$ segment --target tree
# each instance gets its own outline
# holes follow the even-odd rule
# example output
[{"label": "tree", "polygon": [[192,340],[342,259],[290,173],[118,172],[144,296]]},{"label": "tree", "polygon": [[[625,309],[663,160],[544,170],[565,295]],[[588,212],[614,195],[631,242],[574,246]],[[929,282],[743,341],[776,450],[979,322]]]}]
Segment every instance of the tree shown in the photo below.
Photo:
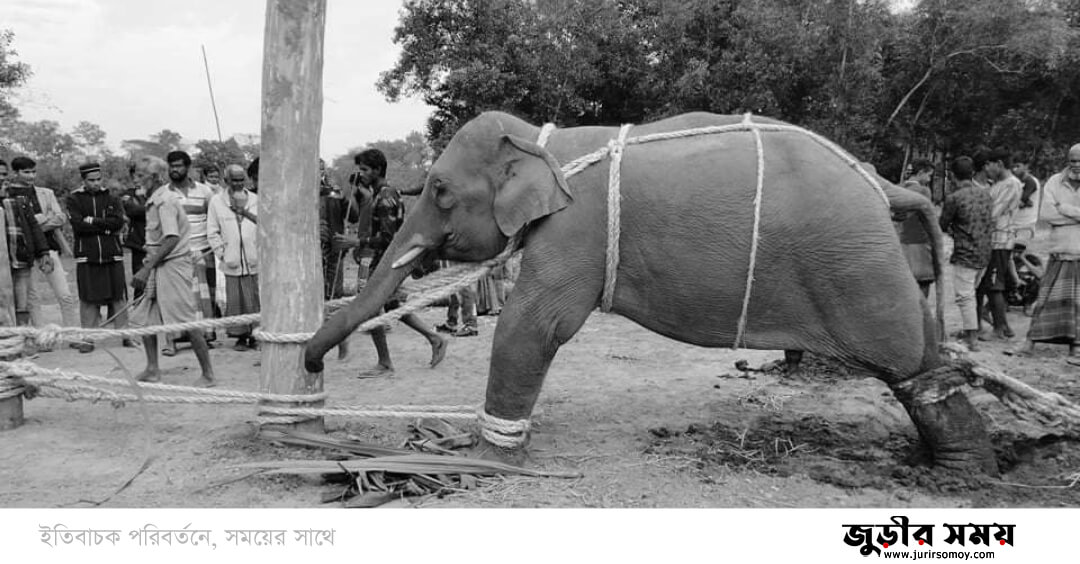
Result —
[{"label": "tree", "polygon": [[381,75],[377,87],[392,101],[416,94],[436,108],[428,123],[428,137],[438,150],[464,122],[486,110],[501,108],[535,122],[554,121],[566,126],[635,121],[643,117],[651,97],[642,89],[650,66],[641,29],[615,0],[592,2],[533,2],[529,0],[408,0],[393,39],[402,46],[402,54],[393,68]]},{"label": "tree", "polygon": [[157,133],[150,135],[148,139],[134,139],[122,141],[121,146],[124,150],[128,152],[130,157],[134,158],[145,155],[155,156],[164,159],[168,152],[175,150],[183,150],[186,148],[182,142],[182,137],[179,133],[165,129]]},{"label": "tree", "polygon": [[9,99],[11,92],[25,83],[31,75],[31,69],[27,64],[14,60],[18,53],[11,47],[14,40],[14,33],[10,30],[0,30],[0,121],[17,119],[19,112],[11,103]]},{"label": "tree", "polygon": [[18,122],[15,127],[16,145],[23,152],[38,159],[53,158],[62,164],[76,149],[76,143],[73,136],[62,131],[59,123],[51,120],[44,120],[35,122]]},{"label": "tree", "polygon": [[1078,104],[1080,33],[1056,3],[1019,0],[924,0],[898,22],[900,31],[886,56],[885,72],[894,77],[888,97],[891,101],[888,115],[883,117],[883,129],[901,140],[910,152],[953,154],[970,151],[977,145],[1005,145],[1035,157],[1037,168],[1056,147],[1073,141],[1063,139],[1061,125],[1078,126]]},{"label": "tree", "polygon": [[237,164],[245,167],[249,161],[249,157],[233,137],[224,142],[212,140],[199,140],[195,145],[198,152],[193,159],[193,166],[201,168],[209,164],[215,165],[221,169],[230,164]]},{"label": "tree", "polygon": [[87,121],[80,121],[73,129],[71,134],[76,145],[86,154],[99,154],[108,152],[105,142],[106,134],[102,128],[98,125]]},{"label": "tree", "polygon": [[378,140],[366,146],[354,148],[334,159],[328,166],[333,179],[340,187],[348,186],[348,178],[355,168],[354,160],[355,155],[366,149],[373,148],[382,151],[387,160],[387,183],[393,186],[408,189],[422,185],[426,177],[427,170],[433,162],[433,152],[421,132],[414,131],[407,135],[405,139],[393,140]]},{"label": "tree", "polygon": [[14,152],[13,144],[15,137],[15,126],[19,114],[18,110],[10,101],[12,92],[27,81],[31,75],[30,67],[26,64],[15,60],[17,53],[12,47],[14,36],[13,32],[9,30],[0,30],[0,157],[9,155],[4,154]]},{"label": "tree", "polygon": [[428,121],[427,138],[438,151],[465,121],[488,109],[506,110],[536,124],[551,121],[563,126],[637,123],[691,111],[765,114],[823,133],[894,179],[913,153],[941,159],[978,144],[1006,145],[1035,157],[1037,170],[1060,165],[1061,152],[1080,127],[1080,0],[920,0],[908,12],[892,13],[889,0],[407,0],[393,38],[402,48],[396,64],[381,75],[377,87],[390,101],[416,95],[435,108]]}]

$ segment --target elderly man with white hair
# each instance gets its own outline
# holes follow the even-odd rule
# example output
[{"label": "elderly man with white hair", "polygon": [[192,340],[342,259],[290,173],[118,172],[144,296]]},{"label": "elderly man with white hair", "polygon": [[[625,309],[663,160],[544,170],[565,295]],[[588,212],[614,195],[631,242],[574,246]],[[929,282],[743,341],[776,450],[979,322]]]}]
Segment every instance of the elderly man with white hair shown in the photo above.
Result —
[{"label": "elderly man with white hair", "polygon": [[[257,195],[246,188],[246,173],[242,167],[234,164],[225,167],[224,180],[227,188],[211,198],[208,213],[208,240],[219,262],[219,267],[225,275],[226,306],[226,317],[259,312],[257,232]],[[244,351],[258,347],[252,335],[252,325],[229,327],[228,335],[237,339],[233,350]]]},{"label": "elderly man with white hair", "polygon": [[1049,223],[1052,230],[1050,236],[1050,259],[1042,282],[1031,325],[1027,336],[1028,346],[1022,353],[1030,354],[1037,342],[1063,344],[1069,345],[1069,355],[1066,362],[1080,367],[1080,308],[1080,226],[1080,143],[1071,147],[1068,153],[1068,164],[1065,169],[1049,178],[1044,185],[1041,218]]}]

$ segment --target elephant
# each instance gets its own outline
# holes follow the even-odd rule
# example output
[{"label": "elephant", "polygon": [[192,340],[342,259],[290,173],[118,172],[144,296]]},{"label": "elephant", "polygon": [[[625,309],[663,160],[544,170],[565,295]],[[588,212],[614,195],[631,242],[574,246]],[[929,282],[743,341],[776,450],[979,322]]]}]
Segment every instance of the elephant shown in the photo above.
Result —
[{"label": "elephant", "polygon": [[[815,352],[868,370],[885,383],[904,406],[935,463],[950,468],[996,474],[996,460],[982,419],[962,393],[938,393],[948,363],[940,356],[936,320],[909,271],[890,217],[890,209],[915,210],[941,250],[941,236],[930,200],[890,183],[818,135],[783,129],[776,131],[740,131],[625,145],[621,153],[618,250],[610,310],[668,338],[700,346]],[[618,127],[587,126],[552,130],[545,146],[538,144],[541,128],[504,112],[485,112],[462,126],[430,169],[420,197],[361,294],[322,325],[304,349],[305,369],[321,373],[324,354],[377,312],[420,259],[435,257],[455,261],[482,261],[497,256],[515,236],[521,241],[520,274],[498,320],[494,336],[484,408],[478,411],[483,451],[520,462],[528,442],[528,422],[553,357],[603,301],[607,267],[609,166],[593,165],[568,179],[559,166],[605,147],[621,133]],[[629,137],[739,124],[750,117],[697,112],[635,126]],[[790,127],[782,121],[753,116],[761,127]],[[934,260],[940,277],[940,252]]]}]

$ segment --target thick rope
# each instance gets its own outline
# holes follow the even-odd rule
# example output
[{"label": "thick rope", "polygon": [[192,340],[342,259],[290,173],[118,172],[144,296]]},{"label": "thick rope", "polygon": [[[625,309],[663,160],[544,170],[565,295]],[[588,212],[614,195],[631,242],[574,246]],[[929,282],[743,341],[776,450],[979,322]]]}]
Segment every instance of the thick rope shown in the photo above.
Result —
[{"label": "thick rope", "polygon": [[[139,328],[103,329],[62,328],[53,324],[42,328],[26,327],[0,327],[0,355],[15,356],[24,350],[22,341],[28,339],[45,348],[54,348],[59,342],[98,341],[110,338],[126,338],[152,336],[167,332],[181,332],[191,330],[206,330],[259,323],[261,315],[257,313],[163,325],[153,325]],[[403,306],[364,322],[357,330],[367,331],[399,319],[406,314],[415,312],[455,293],[461,288],[472,284],[489,273],[492,269],[502,265],[518,248],[520,237],[514,237],[503,252],[495,258],[475,264],[471,263],[461,263],[432,274],[429,280],[410,286],[419,288],[419,293],[411,294]],[[315,333],[269,333],[257,329],[252,335],[257,339],[271,343],[305,343]],[[327,308],[339,309],[355,298],[350,297],[334,300],[325,304]]]},{"label": "thick rope", "polygon": [[527,441],[531,424],[528,419],[518,420],[506,420],[487,414],[482,407],[476,413],[476,417],[480,425],[483,438],[492,444],[501,448],[512,449],[523,447]]},{"label": "thick rope", "polygon": [[[173,395],[137,394],[96,387],[93,383],[129,388],[129,381],[43,368],[26,361],[0,363],[0,374],[7,376],[0,379],[0,398],[11,397],[24,393],[28,386],[33,387],[36,396],[65,399],[69,401],[84,400],[95,402],[107,401],[117,406],[139,401],[151,403],[184,404],[254,404],[267,401],[282,403],[308,403],[326,400],[328,396],[325,392],[305,395],[266,394],[231,390],[198,388],[155,383],[138,383],[142,390],[179,392]],[[410,405],[315,407],[262,405],[260,412],[277,416],[303,416],[314,417],[330,415],[360,417],[436,417],[451,420],[476,420],[476,407],[471,405],[448,405],[414,406]],[[296,420],[273,419],[275,423],[292,422]]]},{"label": "thick rope", "polygon": [[[19,381],[44,388],[50,386],[69,390],[88,389],[96,389],[86,384],[100,384],[130,389],[131,385],[128,380],[110,378],[57,369],[48,369],[27,361],[18,362],[0,362],[0,374],[6,378],[0,378],[0,390],[6,390],[5,384]],[[297,395],[289,394],[270,394],[213,388],[198,388],[157,383],[147,383],[139,382],[139,388],[146,390],[185,393],[203,397],[227,398],[242,401],[222,402],[217,403],[256,403],[262,401],[287,402],[310,402],[323,401],[329,397],[327,393]]]},{"label": "thick rope", "polygon": [[624,124],[619,131],[617,139],[609,141],[607,149],[610,155],[608,205],[608,234],[605,270],[605,281],[603,289],[601,304],[601,311],[610,312],[613,304],[619,259],[619,253],[621,206],[621,163],[627,136],[632,125]]},{"label": "thick rope", "polygon": [[[788,132],[799,133],[807,136],[827,149],[857,171],[862,178],[879,194],[886,206],[888,206],[888,199],[877,179],[862,167],[855,158],[829,140],[808,130],[788,124],[768,124],[755,122],[750,124],[742,123],[719,126],[712,126],[669,132],[654,133],[628,139],[625,143],[629,145],[723,133],[756,130],[767,132]],[[578,158],[562,167],[564,176],[568,178],[603,160],[608,154],[609,149],[605,147],[594,152]]]},{"label": "thick rope", "polygon": [[543,125],[538,136],[537,143],[540,147],[545,147],[550,137],[551,133],[555,130],[556,126],[552,123],[548,122]]},{"label": "thick rope", "polygon": [[756,147],[757,167],[752,235],[745,290],[740,316],[737,325],[736,337],[733,343],[733,349],[738,349],[744,341],[749,306],[753,285],[760,234],[760,226],[765,167],[764,150],[761,134],[752,120],[752,116],[749,113],[745,115],[743,123],[752,127]]}]

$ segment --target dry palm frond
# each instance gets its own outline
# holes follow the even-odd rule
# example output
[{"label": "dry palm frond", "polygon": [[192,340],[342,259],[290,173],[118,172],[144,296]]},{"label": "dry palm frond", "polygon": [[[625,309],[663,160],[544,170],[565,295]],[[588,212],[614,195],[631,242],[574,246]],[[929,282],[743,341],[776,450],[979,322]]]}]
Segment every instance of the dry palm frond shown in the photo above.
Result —
[{"label": "dry palm frond", "polygon": [[458,474],[465,473],[479,475],[509,474],[536,477],[554,477],[573,478],[580,477],[579,473],[554,472],[538,471],[497,462],[459,457],[449,457],[425,454],[410,454],[370,458],[341,460],[292,460],[250,463],[239,465],[240,468],[262,468],[264,473],[313,474],[322,474],[340,472],[344,470],[348,472],[385,472],[415,474]]},{"label": "dry palm frond", "polygon": [[284,444],[327,449],[355,457],[344,460],[289,460],[241,464],[240,468],[255,469],[255,474],[322,475],[327,482],[343,485],[322,496],[323,503],[339,501],[347,508],[385,507],[393,505],[410,505],[406,498],[417,499],[471,490],[490,483],[493,477],[512,475],[535,477],[553,477],[580,478],[579,473],[549,472],[533,470],[496,462],[463,457],[451,449],[474,445],[473,436],[440,419],[423,418],[410,425],[411,437],[405,444],[414,450],[387,448],[352,439],[343,439],[291,430],[263,430],[259,437]]},{"label": "dry palm frond", "polygon": [[412,452],[408,450],[385,447],[348,439],[343,439],[295,430],[284,431],[273,429],[264,429],[259,432],[260,438],[290,445],[332,449],[355,455],[367,457],[375,457],[408,454]]}]

